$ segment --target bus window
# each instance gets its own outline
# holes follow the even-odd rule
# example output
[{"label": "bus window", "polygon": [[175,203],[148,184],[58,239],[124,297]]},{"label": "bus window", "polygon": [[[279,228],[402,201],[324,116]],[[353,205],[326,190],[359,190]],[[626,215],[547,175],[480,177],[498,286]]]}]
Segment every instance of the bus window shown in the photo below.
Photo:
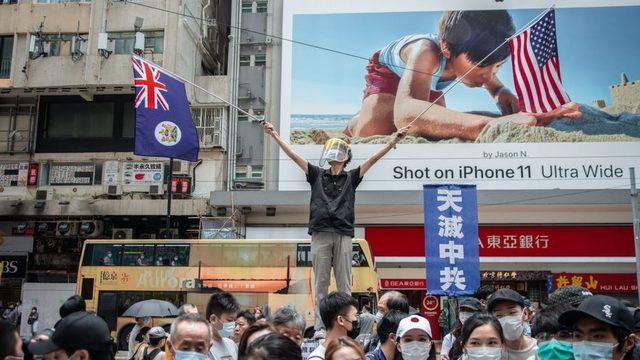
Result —
[{"label": "bus window", "polygon": [[173,244],[169,245],[157,244],[156,247],[155,260],[154,264],[158,266],[189,266],[189,244]]},{"label": "bus window", "polygon": [[85,251],[83,261],[83,266],[97,266],[101,265],[114,266],[119,266],[121,263],[122,245],[118,244],[87,244]]},{"label": "bus window", "polygon": [[189,259],[189,266],[222,266],[223,261],[222,260],[223,255],[222,250],[222,244],[192,244],[190,248],[191,249]]},{"label": "bus window", "polygon": [[287,256],[289,256],[289,267],[296,267],[296,244],[260,244],[260,267],[287,267]]},{"label": "bus window", "polygon": [[154,256],[154,244],[147,244],[143,245],[142,244],[138,245],[124,245],[122,259],[122,266],[148,266],[152,265]]},{"label": "bus window", "polygon": [[352,266],[355,267],[369,267],[368,262],[366,257],[360,245],[358,244],[353,244],[352,253]]},{"label": "bus window", "polygon": [[258,266],[258,244],[243,244],[239,245],[233,244],[223,244],[223,266],[230,267],[251,267]]}]

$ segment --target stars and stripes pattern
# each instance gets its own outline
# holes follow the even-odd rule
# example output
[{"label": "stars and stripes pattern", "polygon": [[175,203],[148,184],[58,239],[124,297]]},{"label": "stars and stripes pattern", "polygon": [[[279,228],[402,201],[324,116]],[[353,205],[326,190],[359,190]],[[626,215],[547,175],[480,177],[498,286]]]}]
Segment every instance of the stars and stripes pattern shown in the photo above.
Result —
[{"label": "stars and stripes pattern", "polygon": [[138,90],[135,99],[135,107],[137,108],[144,104],[144,107],[148,109],[158,109],[159,107],[166,111],[169,111],[169,105],[162,93],[163,92],[167,92],[166,84],[160,81],[160,77],[161,71],[152,64],[138,57],[132,57],[132,60],[134,72],[134,84],[137,90]]},{"label": "stars and stripes pattern", "polygon": [[563,87],[561,79],[555,25],[555,10],[550,10],[531,26],[509,41],[512,58],[512,63],[515,87],[517,92],[521,109],[526,112],[535,113],[548,112],[559,107],[564,104],[570,102],[569,96]]}]

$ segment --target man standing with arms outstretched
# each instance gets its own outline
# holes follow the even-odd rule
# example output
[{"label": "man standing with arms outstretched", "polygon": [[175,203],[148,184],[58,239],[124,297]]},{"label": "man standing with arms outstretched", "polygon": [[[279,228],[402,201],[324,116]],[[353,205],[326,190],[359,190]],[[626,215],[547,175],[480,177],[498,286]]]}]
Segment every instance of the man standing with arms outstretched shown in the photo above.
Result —
[{"label": "man standing with arms outstretched", "polygon": [[325,143],[320,161],[320,166],[328,163],[330,168],[326,169],[313,165],[296,153],[279,135],[270,123],[262,122],[265,133],[271,136],[282,149],[305,173],[311,188],[309,231],[311,238],[311,250],[315,289],[315,338],[324,338],[326,331],[318,310],[319,301],[327,296],[332,264],[338,292],[351,293],[351,283],[352,239],[354,235],[354,213],[355,191],[367,171],[405,136],[410,126],[400,129],[386,145],[355,169],[348,171],[343,170],[352,158],[351,148],[345,141],[335,138],[330,139]]}]

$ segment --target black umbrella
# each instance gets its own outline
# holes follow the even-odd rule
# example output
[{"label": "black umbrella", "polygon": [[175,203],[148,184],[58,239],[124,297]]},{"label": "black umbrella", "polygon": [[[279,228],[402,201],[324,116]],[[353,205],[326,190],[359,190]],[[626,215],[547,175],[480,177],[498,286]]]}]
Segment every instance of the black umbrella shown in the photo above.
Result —
[{"label": "black umbrella", "polygon": [[155,299],[151,299],[149,300],[141,301],[136,303],[131,306],[124,312],[123,316],[136,317],[169,317],[178,315],[178,310],[175,305],[169,302]]}]

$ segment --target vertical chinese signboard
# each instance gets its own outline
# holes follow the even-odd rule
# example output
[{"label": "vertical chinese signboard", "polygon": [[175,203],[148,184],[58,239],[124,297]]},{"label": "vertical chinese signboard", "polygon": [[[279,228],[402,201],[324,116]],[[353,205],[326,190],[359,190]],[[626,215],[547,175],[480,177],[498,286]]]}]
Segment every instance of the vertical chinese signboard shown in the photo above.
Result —
[{"label": "vertical chinese signboard", "polygon": [[425,250],[426,256],[426,268],[427,290],[429,294],[454,296],[471,295],[480,284],[477,207],[477,194],[475,185],[424,185]]}]

